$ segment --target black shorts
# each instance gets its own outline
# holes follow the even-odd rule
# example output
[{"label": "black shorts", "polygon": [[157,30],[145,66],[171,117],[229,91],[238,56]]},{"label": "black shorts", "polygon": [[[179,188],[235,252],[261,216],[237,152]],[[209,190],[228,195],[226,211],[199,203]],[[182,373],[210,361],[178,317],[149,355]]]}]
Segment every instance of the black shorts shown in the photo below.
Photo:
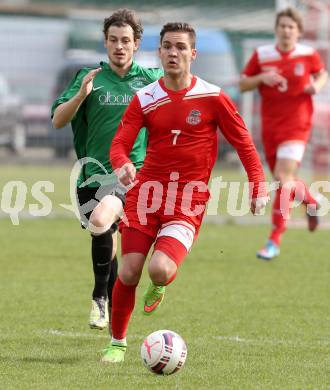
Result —
[{"label": "black shorts", "polygon": [[[122,201],[123,205],[125,204],[125,195],[120,191],[113,191],[113,186],[111,189],[105,185],[103,188],[97,187],[85,187],[81,188],[77,187],[76,189],[77,203],[80,215],[81,221],[81,227],[86,230],[87,226],[87,223],[93,211],[98,204],[101,199],[105,196],[111,194],[117,197]],[[116,232],[118,228],[119,220],[111,226],[110,230],[112,233]],[[89,201],[91,203],[88,205]]]}]

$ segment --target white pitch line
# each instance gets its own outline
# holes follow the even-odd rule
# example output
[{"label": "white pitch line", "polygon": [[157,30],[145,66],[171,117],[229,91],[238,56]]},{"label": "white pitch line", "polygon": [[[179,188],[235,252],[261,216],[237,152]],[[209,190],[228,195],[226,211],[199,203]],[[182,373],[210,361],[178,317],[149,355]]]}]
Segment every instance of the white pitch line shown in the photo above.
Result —
[{"label": "white pitch line", "polygon": [[[245,344],[258,345],[265,345],[265,344],[290,346],[303,347],[330,346],[330,339],[321,340],[317,340],[309,342],[299,341],[294,340],[272,339],[268,338],[252,339],[243,338],[238,335],[228,336],[224,336],[220,335],[218,336],[213,336],[213,339],[222,341],[226,341]],[[102,334],[97,334],[98,331],[95,330],[90,333],[84,332],[65,331],[56,329],[43,329],[36,332],[39,334],[47,334],[53,336],[62,337],[85,338],[102,338],[107,339],[110,337],[106,331]],[[128,335],[128,339],[143,340],[147,335],[136,334],[132,334]]]},{"label": "white pitch line", "polygon": [[[83,332],[78,332],[62,330],[54,329],[44,329],[36,331],[39,334],[46,334],[54,336],[63,337],[85,338],[109,338],[109,335],[107,331],[104,331],[102,335],[97,333],[101,331],[95,330],[91,331],[91,333]],[[130,336],[129,334],[129,339],[139,339],[143,340],[146,336],[145,336],[138,334],[131,334]]]},{"label": "white pitch line", "polygon": [[91,338],[104,338],[108,337],[108,334],[106,333],[102,335],[98,334],[96,334],[97,330],[94,331],[95,333],[73,332],[75,331],[65,331],[54,329],[42,329],[44,330],[40,330],[36,333],[42,334],[46,334],[54,336],[64,337]]},{"label": "white pitch line", "polygon": [[246,340],[248,339],[241,338],[238,336],[214,336],[214,338],[220,340],[231,341],[247,343],[251,342],[251,340]]},{"label": "white pitch line", "polygon": [[287,340],[261,338],[263,339],[246,339],[236,335],[234,336],[213,336],[213,338],[217,340],[230,341],[234,342],[250,344],[259,345],[265,344],[278,345],[304,346],[310,346],[308,347],[317,346],[326,346],[330,345],[330,340],[318,340],[310,342]]}]

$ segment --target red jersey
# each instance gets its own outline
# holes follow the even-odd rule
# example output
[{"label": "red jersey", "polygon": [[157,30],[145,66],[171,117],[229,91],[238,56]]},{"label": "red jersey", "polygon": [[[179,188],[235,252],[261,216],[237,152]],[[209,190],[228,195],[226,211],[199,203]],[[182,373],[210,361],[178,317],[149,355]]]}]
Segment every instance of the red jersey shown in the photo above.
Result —
[{"label": "red jersey", "polygon": [[[110,154],[111,163],[114,168],[119,168],[124,164],[130,161],[128,156],[140,128],[144,127],[148,128],[148,143],[145,162],[138,175],[140,180],[154,180],[162,182],[170,182],[170,173],[179,172],[179,183],[183,185],[191,181],[201,181],[207,184],[217,156],[217,127],[221,130],[224,135],[237,151],[249,177],[249,181],[254,183],[254,196],[256,196],[259,183],[264,181],[263,170],[256,150],[249,133],[245,125],[230,98],[223,93],[219,87],[208,83],[197,77],[193,77],[191,85],[186,89],[178,91],[168,90],[161,79],[139,90],[127,108],[112,144]],[[265,196],[264,192],[258,196]]]},{"label": "red jersey", "polygon": [[317,73],[322,70],[324,66],[318,53],[312,48],[298,43],[295,48],[289,52],[282,52],[274,44],[259,47],[253,54],[243,71],[246,76],[253,76],[263,72],[274,70],[286,79],[286,85],[271,87],[260,83],[259,90],[262,100],[261,106],[263,138],[272,140],[276,145],[288,140],[299,140],[306,141],[308,140],[313,110],[312,99],[311,95],[304,92],[304,88],[309,84],[311,75]]}]

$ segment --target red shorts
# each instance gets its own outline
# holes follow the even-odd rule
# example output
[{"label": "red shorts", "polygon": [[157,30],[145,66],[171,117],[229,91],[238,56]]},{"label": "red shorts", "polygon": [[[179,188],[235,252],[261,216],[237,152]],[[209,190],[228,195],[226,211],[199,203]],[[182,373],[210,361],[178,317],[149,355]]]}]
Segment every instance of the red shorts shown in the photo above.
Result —
[{"label": "red shorts", "polygon": [[169,196],[163,188],[168,188],[164,185],[155,183],[155,188],[150,189],[150,185],[145,187],[146,182],[141,181],[127,192],[124,211],[124,215],[119,227],[120,231],[125,226],[134,228],[150,236],[155,239],[160,229],[164,226],[175,221],[182,221],[183,224],[188,224],[194,226],[194,240],[197,237],[204,214],[209,193],[200,193],[196,196],[194,195],[189,199],[183,195],[182,191],[178,191],[173,197]]},{"label": "red shorts", "polygon": [[[142,253],[146,258],[148,254],[150,249],[154,242],[154,239],[148,235],[138,230],[133,228],[123,227],[122,232],[122,237],[121,241],[122,247],[122,255],[130,253]],[[156,241],[154,247],[154,251],[159,250],[166,254],[170,258],[179,266],[187,255],[188,251],[184,244],[183,244],[175,238],[166,236],[160,236]]]}]

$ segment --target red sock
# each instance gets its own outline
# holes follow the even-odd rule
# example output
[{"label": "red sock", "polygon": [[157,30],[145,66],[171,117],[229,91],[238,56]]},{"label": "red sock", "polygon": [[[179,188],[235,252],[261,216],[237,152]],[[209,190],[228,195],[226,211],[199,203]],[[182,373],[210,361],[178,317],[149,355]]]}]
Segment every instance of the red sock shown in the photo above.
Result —
[{"label": "red sock", "polygon": [[126,337],[126,333],[128,326],[129,321],[135,305],[135,293],[137,285],[132,286],[123,284],[118,276],[115,283],[112,296],[112,334],[114,338],[119,340]]},{"label": "red sock", "polygon": [[280,245],[282,235],[286,230],[287,225],[287,221],[289,217],[290,211],[290,205],[292,198],[292,192],[289,188],[282,187],[277,189],[275,197],[272,208],[272,220],[273,228],[270,235],[269,239],[273,241],[276,245]]},{"label": "red sock", "polygon": [[315,199],[311,194],[308,189],[305,183],[300,179],[296,179],[295,182],[295,199],[302,202],[306,205],[316,205],[317,201]]}]

